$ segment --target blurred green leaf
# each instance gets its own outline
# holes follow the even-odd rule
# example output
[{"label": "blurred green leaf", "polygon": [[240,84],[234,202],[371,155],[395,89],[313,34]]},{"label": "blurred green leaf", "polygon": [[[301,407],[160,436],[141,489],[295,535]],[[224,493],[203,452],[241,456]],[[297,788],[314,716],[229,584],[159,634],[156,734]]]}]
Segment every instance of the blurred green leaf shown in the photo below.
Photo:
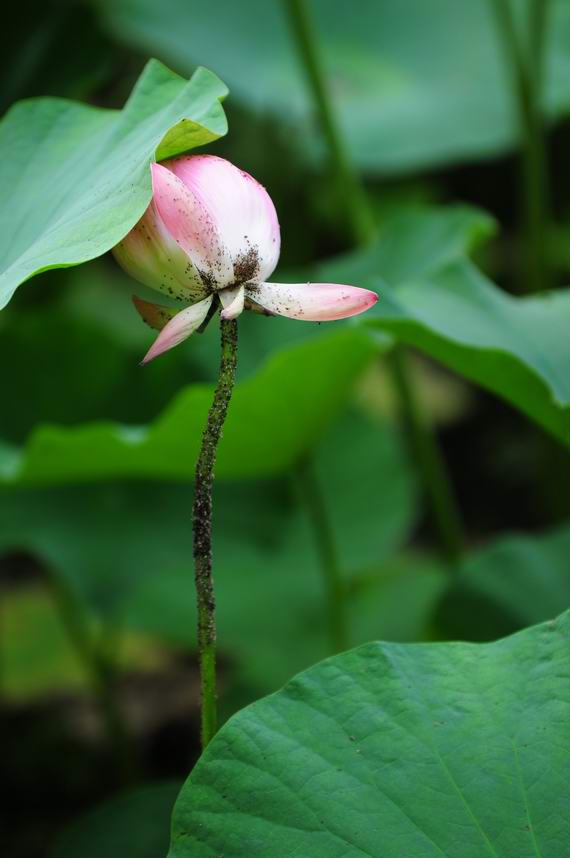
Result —
[{"label": "blurred green leaf", "polygon": [[[276,690],[293,674],[326,656],[330,652],[320,570],[307,534],[303,540],[295,533],[289,537],[290,547],[261,551],[253,546],[239,545],[236,538],[227,542],[218,540],[216,574],[219,646],[242,682],[258,694]],[[395,640],[412,641],[426,639],[435,607],[445,587],[446,571],[436,560],[415,556],[395,562],[385,561],[367,577],[366,586],[359,587],[349,596],[348,607],[351,640],[353,644],[369,640],[380,634]],[[147,575],[138,590],[134,589],[127,611],[127,622],[135,629],[175,644],[183,644],[194,638],[194,592],[190,571],[180,566],[161,579]],[[230,563],[224,556],[232,544],[236,546]]]},{"label": "blurred green leaf", "polygon": [[[137,366],[145,345],[134,344],[94,318],[84,318],[49,307],[40,307],[32,312],[15,312],[10,308],[0,315],[0,390],[25,390],[27,395],[11,397],[10,407],[0,413],[0,435],[5,442],[22,443],[37,424],[50,423],[73,425],[92,420],[125,420],[145,422],[151,420],[196,373],[184,349],[174,353],[171,360],[150,364],[148,373]],[[130,309],[125,300],[124,317],[130,317]],[[144,338],[147,329],[136,321]],[[80,289],[83,281],[76,282],[72,283]]]},{"label": "blurred green leaf", "polygon": [[[443,163],[494,155],[512,147],[518,137],[516,117],[512,105],[510,76],[501,55],[502,47],[495,30],[492,6],[488,1],[462,2],[455,0],[401,0],[397,2],[359,1],[356,14],[352,4],[315,0],[310,5],[330,87],[354,160],[368,171],[402,172]],[[316,149],[316,131],[306,124],[312,111],[296,48],[291,38],[284,3],[250,0],[246,5],[224,0],[206,4],[184,0],[164,0],[159,6],[152,0],[94,0],[113,34],[147,53],[155,54],[186,75],[197,63],[213,64],[237,98],[257,111],[271,111],[298,136],[302,132],[304,149]],[[549,11],[548,44],[544,107],[550,116],[564,115],[570,109],[570,9],[566,0],[550,0]],[[521,16],[528,7],[526,0],[514,0]]]},{"label": "blurred green leaf", "polygon": [[395,334],[400,340],[421,350],[457,372],[499,395],[524,412],[566,444],[570,444],[570,377],[567,370],[570,360],[570,289],[527,298],[515,298],[499,290],[468,262],[458,263],[423,281],[402,286],[391,294],[386,290],[382,307],[376,315],[382,328]]},{"label": "blurred green leaf", "polygon": [[[6,488],[0,492],[0,551],[19,549],[33,553],[63,578],[82,603],[104,621],[178,645],[195,645],[195,599],[192,567],[191,486],[139,483],[38,489]],[[297,502],[291,479],[216,485],[214,508],[214,559],[218,600],[220,647],[250,686],[266,691],[274,689],[296,671],[328,654],[319,560],[305,510]],[[396,433],[388,427],[351,414],[332,427],[315,453],[316,469],[349,595],[357,609],[350,607],[353,641],[360,642],[382,632],[406,639],[421,634],[441,590],[444,574],[425,563],[390,563],[387,559],[407,538],[414,521],[417,497],[413,472]],[[410,611],[401,603],[406,587],[417,587],[418,599],[411,600]],[[378,495],[378,482],[385,475],[391,490]],[[347,431],[357,444],[355,449],[346,446]],[[348,473],[353,472],[354,484],[347,482]]]},{"label": "blurred green leaf", "polygon": [[0,180],[2,216],[0,234],[2,269],[0,276],[0,307],[6,304],[20,283],[45,269],[78,264],[102,255],[119,241],[142,215],[151,197],[149,163],[154,157],[163,158],[211,142],[226,133],[227,127],[220,101],[228,92],[216,75],[199,68],[188,83],[152,59],[147,65],[123,111],[103,110],[55,98],[40,98],[19,102],[7,114],[0,126]]},{"label": "blurred green leaf", "polygon": [[416,552],[410,553],[401,553],[370,571],[352,578],[350,589],[350,601],[354,632],[352,640],[353,644],[379,639],[402,642],[415,642],[433,639],[433,619],[435,611],[449,581],[449,570],[440,558]]},{"label": "blurred green leaf", "polygon": [[57,845],[49,852],[49,858],[123,858],[162,858],[168,848],[171,812],[180,786],[176,781],[143,786],[121,794],[103,803],[73,824],[59,839]]},{"label": "blurred green leaf", "polygon": [[476,641],[493,639],[532,624],[552,618],[570,606],[570,528],[566,527],[538,537],[514,535],[501,538],[479,552],[466,559],[444,596],[438,610],[437,624],[451,637],[461,637]]},{"label": "blurred green leaf", "polygon": [[[381,300],[387,283],[392,287],[433,276],[471,255],[495,234],[497,227],[495,220],[488,214],[479,209],[464,205],[443,206],[411,205],[397,208],[385,214],[381,224],[377,242],[368,248],[329,260],[315,267],[319,275],[327,276],[333,271],[350,282],[361,285],[372,279],[381,286]],[[382,307],[382,300],[375,308]]]},{"label": "blurred green leaf", "polygon": [[1,616],[2,620],[1,637],[3,660],[3,692],[7,698],[17,699],[48,692],[58,688],[78,687],[85,685],[85,676],[82,666],[70,645],[64,628],[53,603],[45,590],[34,586],[12,592],[2,592]]},{"label": "blurred green leaf", "polygon": [[489,233],[489,223],[472,211],[452,208],[448,211],[424,209],[399,215],[385,222],[377,247],[328,262],[317,269],[313,277],[362,284],[378,291],[381,298],[360,324],[377,326],[507,400],[565,443],[570,443],[570,377],[567,371],[570,360],[570,290],[558,290],[539,296],[516,298],[498,289],[466,259],[463,251]]},{"label": "blurred green leaf", "polygon": [[25,5],[13,4],[4,19],[3,84],[0,96],[0,113],[4,112],[14,101],[26,97],[41,95],[52,95],[83,99],[110,77],[117,50],[102,32],[93,9],[87,6],[53,0],[29,0]]},{"label": "blurred green leaf", "polygon": [[170,858],[242,858],[266,858],[309,855],[313,858],[340,856],[480,858],[487,855],[497,858],[561,858],[570,838],[568,767],[570,763],[570,659],[570,614],[492,644],[439,644],[403,645],[376,642],[327,660],[293,679],[283,690],[241,711],[217,734],[194,769],[175,806]]},{"label": "blurred green leaf", "polygon": [[[69,638],[56,604],[46,586],[28,584],[21,587],[7,588],[1,592],[1,611],[2,625],[0,631],[3,659],[3,693],[8,701],[22,701],[43,696],[54,692],[89,687],[89,677]],[[162,666],[160,655],[148,639],[130,632],[121,636],[120,668],[144,671]],[[40,535],[36,546],[30,537],[26,538],[29,545],[40,556],[42,540]],[[29,509],[15,501],[22,513],[34,515],[34,505]],[[49,499],[53,509],[62,509],[57,505],[58,499],[53,493]],[[71,553],[62,544],[58,553],[69,558]],[[89,539],[83,537],[84,550],[89,547]],[[59,572],[65,574],[65,558]],[[52,551],[51,556],[57,559],[58,551]],[[28,527],[35,527],[30,516]]]},{"label": "blurred green leaf", "polygon": [[346,575],[377,566],[379,559],[387,557],[402,544],[414,525],[418,502],[416,476],[395,431],[383,423],[366,418],[356,412],[351,412],[338,421],[324,437],[314,454],[314,470],[318,491],[321,496],[330,527],[339,565]]},{"label": "blurred green leaf", "polygon": [[[354,328],[339,327],[336,331],[274,354],[255,376],[237,385],[220,444],[216,471],[219,478],[272,476],[289,470],[306,451],[312,448],[347,400],[356,380],[378,351],[369,335]],[[109,423],[84,424],[77,427],[40,426],[32,433],[16,468],[12,456],[0,477],[7,483],[46,485],[127,477],[139,477],[185,480],[192,479],[202,433],[213,392],[209,385],[193,385],[183,390],[150,426],[126,426]]]},{"label": "blurred green leaf", "polygon": [[[314,536],[303,504],[295,506],[290,492],[278,491],[278,484],[266,484],[248,490],[242,485],[218,487],[215,499],[214,546],[220,647],[239,665],[240,676],[259,689],[275,688],[296,671],[326,655],[329,650],[322,577]],[[423,563],[418,565],[440,584],[426,593],[420,584],[419,606],[412,600],[410,607],[400,602],[405,583],[414,582],[411,563],[392,564],[387,559],[406,541],[415,517],[417,496],[413,474],[397,436],[389,428],[349,415],[333,427],[315,453],[316,472],[336,548],[340,570],[347,587],[350,634],[352,642],[360,642],[388,628],[395,637],[421,634],[440,592],[446,574]],[[168,576],[146,575],[133,590],[127,612],[134,629],[177,642],[194,641],[194,620],[189,621],[188,611],[194,605],[193,580],[182,564]],[[378,495],[378,482],[386,477],[392,490]],[[350,428],[356,449],[345,443]],[[365,583],[359,580],[359,573],[364,573]]]}]

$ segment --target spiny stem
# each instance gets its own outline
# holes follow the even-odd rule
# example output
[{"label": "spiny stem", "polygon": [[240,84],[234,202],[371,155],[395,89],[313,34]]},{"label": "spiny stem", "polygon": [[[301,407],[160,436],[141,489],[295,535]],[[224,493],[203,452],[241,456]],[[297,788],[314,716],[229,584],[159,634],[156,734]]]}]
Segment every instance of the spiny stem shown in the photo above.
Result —
[{"label": "spiny stem", "polygon": [[326,594],[330,644],[333,654],[347,649],[348,643],[345,590],[339,566],[334,537],[327,512],[325,499],[322,493],[311,461],[307,459],[300,464],[297,472],[302,501],[304,502],[312,527],[319,558]]},{"label": "spiny stem", "polygon": [[[305,0],[285,0],[293,31],[319,116],[323,134],[327,142],[339,194],[347,213],[347,223],[352,233],[355,244],[363,246],[374,240],[376,233],[374,213],[362,182],[351,162],[334,111],[326,83],[313,26]],[[405,421],[412,429],[410,434],[415,447],[414,454],[420,470],[442,546],[450,562],[454,563],[461,548],[461,518],[450,488],[450,481],[434,435],[424,419],[406,368],[406,355],[398,344],[393,350],[392,375],[399,397]],[[451,530],[455,535],[452,539]]]},{"label": "spiny stem", "polygon": [[510,70],[522,144],[522,180],[525,233],[525,267],[528,290],[532,292],[548,288],[546,248],[546,225],[548,209],[548,184],[541,102],[548,0],[530,0],[528,23],[528,49],[526,53],[520,45],[513,15],[508,0],[492,0],[497,27]]},{"label": "spiny stem", "polygon": [[212,569],[212,493],[216,453],[234,386],[237,362],[237,320],[224,320],[220,319],[221,343],[221,357],[219,375],[202,440],[201,448],[196,466],[193,511],[193,551],[197,600],[198,624],[197,636],[200,667],[201,695],[201,742],[204,749],[214,735],[217,728],[216,672],[216,637],[215,596]]}]

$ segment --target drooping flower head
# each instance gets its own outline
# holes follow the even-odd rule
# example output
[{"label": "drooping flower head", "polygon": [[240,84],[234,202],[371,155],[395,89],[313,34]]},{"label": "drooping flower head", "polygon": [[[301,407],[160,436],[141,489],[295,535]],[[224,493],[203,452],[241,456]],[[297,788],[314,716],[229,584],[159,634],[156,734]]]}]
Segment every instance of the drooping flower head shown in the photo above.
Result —
[{"label": "drooping flower head", "polygon": [[329,283],[282,284],[267,282],[277,265],[280,249],[280,230],[275,208],[267,192],[254,178],[225,160],[214,155],[181,156],[151,167],[153,196],[147,211],[133,229],[112,251],[119,264],[138,281],[188,306],[180,311],[134,298],[135,305],[142,319],[161,332],[144,359],[143,364],[183,341],[202,325],[219,301],[222,318],[235,318],[245,309],[269,315],[275,314],[311,321],[328,321],[347,317],[363,312],[376,302],[378,295],[366,289]]}]

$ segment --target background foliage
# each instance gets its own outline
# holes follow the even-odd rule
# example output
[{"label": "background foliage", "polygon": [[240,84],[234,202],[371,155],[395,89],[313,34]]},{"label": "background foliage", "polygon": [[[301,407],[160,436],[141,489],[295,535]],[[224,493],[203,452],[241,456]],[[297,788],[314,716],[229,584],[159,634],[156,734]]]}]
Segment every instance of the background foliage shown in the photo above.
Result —
[{"label": "background foliage", "polygon": [[[198,752],[190,518],[193,467],[219,358],[215,326],[143,370],[137,365],[150,337],[130,307],[131,284],[105,253],[135,223],[150,199],[149,161],[198,146],[230,158],[263,181],[277,204],[284,239],[279,278],[350,281],[379,292],[373,313],[325,327],[251,315],[242,318],[238,385],[219,454],[215,528],[222,711],[232,718],[195,769],[176,806],[171,856],[252,854],[371,855],[537,855],[559,858],[568,837],[568,798],[557,774],[567,766],[568,619],[547,623],[570,606],[568,498],[570,423],[569,175],[570,10],[565,0],[550,0],[542,97],[551,190],[545,245],[550,290],[529,295],[524,287],[525,243],[520,230],[519,132],[509,69],[488,0],[378,2],[310,4],[340,128],[372,202],[378,239],[355,251],[283,3],[96,0],[91,3],[35,3],[7,14],[1,145],[0,316],[0,496],[2,719],[12,738],[4,765],[11,784],[4,852],[12,858],[116,855],[151,858],[167,853],[170,808]],[[441,544],[393,381],[394,345],[405,346],[418,409],[439,443],[461,514],[464,547],[452,563]],[[347,603],[349,652],[313,666],[332,652],[321,574],[327,562],[337,568]],[[307,473],[325,512],[328,555],[307,502]],[[511,0],[518,34],[526,49],[531,0]],[[382,807],[382,852],[371,818]]]}]

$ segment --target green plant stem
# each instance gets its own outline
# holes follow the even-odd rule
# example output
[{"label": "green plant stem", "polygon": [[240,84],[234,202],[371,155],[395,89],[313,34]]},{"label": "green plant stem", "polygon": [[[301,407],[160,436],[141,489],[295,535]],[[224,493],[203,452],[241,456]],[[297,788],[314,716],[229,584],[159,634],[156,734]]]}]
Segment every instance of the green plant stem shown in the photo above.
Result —
[{"label": "green plant stem", "polygon": [[497,29],[510,70],[522,144],[522,179],[525,245],[525,263],[527,291],[535,292],[549,287],[546,247],[546,230],[548,210],[548,183],[541,101],[548,0],[530,0],[528,24],[528,51],[524,51],[520,44],[509,0],[492,0]]},{"label": "green plant stem", "polygon": [[212,491],[217,447],[220,439],[235,381],[237,361],[237,320],[220,320],[221,344],[221,357],[219,375],[202,440],[201,448],[196,466],[193,511],[193,551],[197,599],[198,625],[197,633],[200,668],[201,696],[201,742],[204,749],[214,735],[217,728],[216,673],[216,637],[215,596],[212,569]]},{"label": "green plant stem", "polygon": [[[323,133],[328,145],[339,194],[346,209],[347,221],[356,245],[363,246],[374,240],[376,233],[374,213],[364,187],[348,156],[329,95],[306,0],[285,0],[299,52],[319,115]],[[414,448],[414,455],[420,469],[426,493],[432,508],[432,516],[437,528],[444,553],[453,564],[460,553],[463,539],[460,514],[450,487],[450,481],[433,433],[423,418],[407,369],[406,355],[398,344],[393,350],[391,370],[406,424],[410,427],[410,438]]]},{"label": "green plant stem", "polygon": [[130,782],[135,778],[136,768],[132,743],[127,726],[116,697],[116,672],[113,664],[105,656],[102,649],[96,646],[90,627],[89,619],[80,601],[61,576],[51,569],[48,569],[48,578],[51,592],[63,625],[86,674],[100,709],[110,744],[113,749],[120,777],[125,782]]},{"label": "green plant stem", "polygon": [[314,37],[312,24],[305,0],[286,0],[291,24],[299,49],[305,71],[319,115],[323,134],[326,140],[339,197],[348,212],[348,222],[353,235],[354,242],[361,245],[371,243],[376,235],[375,220],[364,190],[358,176],[353,169],[327,90],[317,43]]},{"label": "green plant stem", "polygon": [[388,357],[392,370],[392,377],[403,406],[403,416],[410,442],[418,468],[423,475],[430,508],[436,530],[439,532],[444,555],[450,564],[455,565],[460,560],[463,548],[463,537],[462,524],[449,480],[446,466],[443,460],[441,451],[432,431],[425,423],[425,418],[415,398],[405,356],[401,349],[393,349]]},{"label": "green plant stem", "polygon": [[334,537],[327,512],[325,499],[322,493],[314,470],[314,466],[310,459],[305,459],[300,464],[297,473],[301,497],[307,511],[315,539],[326,595],[330,645],[332,653],[339,653],[349,646],[346,610],[345,590],[338,561]]}]

